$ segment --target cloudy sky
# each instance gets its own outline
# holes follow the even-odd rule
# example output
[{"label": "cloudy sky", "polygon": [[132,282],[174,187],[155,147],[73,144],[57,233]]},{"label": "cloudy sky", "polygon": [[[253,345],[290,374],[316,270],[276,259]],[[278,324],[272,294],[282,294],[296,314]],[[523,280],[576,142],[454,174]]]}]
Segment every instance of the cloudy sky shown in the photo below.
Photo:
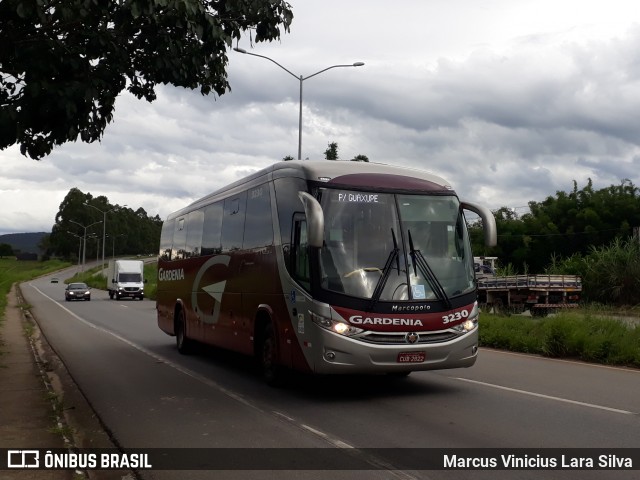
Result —
[{"label": "cloudy sky", "polygon": [[[447,178],[462,199],[482,203],[493,209],[505,206],[525,214],[528,201],[540,201],[558,191],[571,191],[574,179],[581,189],[590,177],[598,189],[627,179],[640,186],[640,11],[635,0],[556,0],[291,0],[295,16],[291,31],[280,42],[251,45],[248,37],[237,45],[247,51],[272,58],[296,75],[308,76],[331,65],[364,62],[365,67],[336,68],[304,81],[302,158],[321,159],[329,142],[338,142],[341,160],[364,154],[372,161],[422,168]],[[61,202],[71,188],[108,197],[110,203],[144,208],[148,214],[163,216],[230,182],[288,156],[297,157],[299,81],[268,60],[230,51],[229,78],[233,91],[219,98],[170,87],[160,88],[157,102],[149,104],[123,93],[117,104],[114,121],[108,126],[101,143],[64,145],[39,162],[21,156],[17,146],[0,152],[0,233],[50,231]]]}]

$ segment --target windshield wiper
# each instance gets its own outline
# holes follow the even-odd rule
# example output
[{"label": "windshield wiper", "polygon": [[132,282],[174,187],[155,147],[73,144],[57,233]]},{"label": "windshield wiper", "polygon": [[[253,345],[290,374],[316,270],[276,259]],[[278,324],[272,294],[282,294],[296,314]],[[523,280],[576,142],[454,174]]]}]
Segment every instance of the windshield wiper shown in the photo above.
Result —
[{"label": "windshield wiper", "polygon": [[410,249],[410,254],[412,258],[414,269],[414,273],[417,277],[417,268],[419,267],[437,297],[444,302],[449,310],[451,307],[451,303],[442,285],[422,254],[420,250],[415,249],[414,246],[410,230],[407,230]]},{"label": "windshield wiper", "polygon": [[378,281],[373,293],[371,302],[369,308],[371,312],[379,300],[380,297],[388,280],[394,259],[395,259],[398,274],[400,274],[399,250],[394,230],[392,227],[391,232],[394,246],[393,250],[389,254],[382,271],[382,275]]}]

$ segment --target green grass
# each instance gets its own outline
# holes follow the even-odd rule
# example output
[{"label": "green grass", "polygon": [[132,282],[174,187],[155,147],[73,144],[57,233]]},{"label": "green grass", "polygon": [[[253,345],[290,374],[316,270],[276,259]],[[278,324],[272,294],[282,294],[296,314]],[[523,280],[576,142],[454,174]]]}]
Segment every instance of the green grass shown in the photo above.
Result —
[{"label": "green grass", "polygon": [[63,269],[72,264],[58,260],[38,261],[18,261],[14,258],[0,258],[0,318],[4,318],[4,314],[7,303],[7,296],[11,288],[14,283],[26,281],[43,275]]},{"label": "green grass", "polygon": [[502,316],[485,313],[480,316],[480,346],[541,355],[558,358],[568,358],[611,365],[640,367],[640,323],[631,323],[618,319],[608,318],[603,310],[584,309],[579,311],[564,312],[545,318],[533,318],[525,316]]}]

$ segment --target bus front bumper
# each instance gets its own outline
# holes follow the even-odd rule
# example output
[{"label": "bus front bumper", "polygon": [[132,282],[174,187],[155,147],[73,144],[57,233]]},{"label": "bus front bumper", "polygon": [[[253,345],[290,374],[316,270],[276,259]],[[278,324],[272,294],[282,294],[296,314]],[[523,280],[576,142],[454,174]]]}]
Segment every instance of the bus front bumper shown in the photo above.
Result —
[{"label": "bus front bumper", "polygon": [[372,344],[336,334],[323,329],[319,328],[317,333],[323,338],[320,343],[321,347],[315,353],[313,365],[316,373],[325,374],[368,374],[434,370],[443,369],[470,367],[476,362],[478,351],[478,328],[447,342],[423,344],[389,345]]}]

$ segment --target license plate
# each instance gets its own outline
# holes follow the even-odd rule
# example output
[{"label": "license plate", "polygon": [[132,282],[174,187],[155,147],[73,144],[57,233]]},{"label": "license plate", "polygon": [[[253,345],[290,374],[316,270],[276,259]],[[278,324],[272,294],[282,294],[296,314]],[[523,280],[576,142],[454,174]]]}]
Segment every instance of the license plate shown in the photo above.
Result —
[{"label": "license plate", "polygon": [[425,352],[420,351],[418,352],[407,352],[399,353],[397,359],[397,363],[419,363],[424,362],[426,357]]}]

